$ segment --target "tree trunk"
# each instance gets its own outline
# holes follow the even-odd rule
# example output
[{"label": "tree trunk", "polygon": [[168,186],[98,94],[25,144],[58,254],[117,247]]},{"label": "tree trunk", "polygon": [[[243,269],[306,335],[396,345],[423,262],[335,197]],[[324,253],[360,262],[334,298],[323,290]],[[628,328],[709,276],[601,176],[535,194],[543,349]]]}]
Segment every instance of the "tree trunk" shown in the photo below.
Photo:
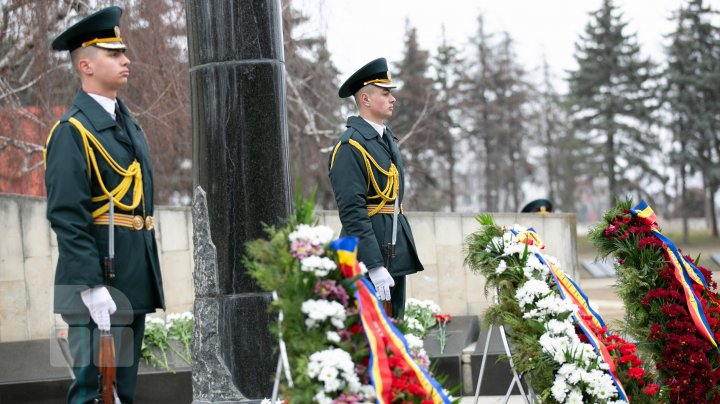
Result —
[{"label": "tree trunk", "polygon": [[[683,162],[681,165],[681,171],[680,175],[681,181],[681,203],[682,207],[681,212],[682,220],[683,242],[685,244],[689,243],[688,211],[687,206],[688,202],[687,191],[687,179],[686,166]],[[681,146],[683,148],[685,147]]]},{"label": "tree trunk", "polygon": [[609,207],[615,206],[615,201],[618,196],[617,193],[617,186],[615,168],[615,164],[614,135],[612,132],[608,132],[607,136],[606,147],[606,154],[605,158],[608,179],[609,203]]},{"label": "tree trunk", "polygon": [[709,204],[709,209],[708,211],[710,220],[711,232],[714,239],[719,239],[717,221],[717,217],[715,209],[715,194],[717,190],[717,186],[716,186],[714,181],[711,181],[712,184],[710,185],[708,190],[709,192],[708,200]]}]

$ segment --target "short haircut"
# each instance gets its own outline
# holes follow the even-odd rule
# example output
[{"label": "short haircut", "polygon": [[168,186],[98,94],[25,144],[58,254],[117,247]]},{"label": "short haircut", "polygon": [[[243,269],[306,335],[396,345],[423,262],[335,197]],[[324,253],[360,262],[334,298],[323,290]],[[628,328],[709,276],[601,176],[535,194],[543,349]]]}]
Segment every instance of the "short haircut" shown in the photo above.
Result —
[{"label": "short haircut", "polygon": [[371,84],[369,84],[362,87],[353,95],[356,105],[360,106],[359,105],[359,97],[361,93],[366,93],[370,94],[375,91],[372,89],[376,89],[380,88]]},{"label": "short haircut", "polygon": [[99,48],[91,46],[86,47],[80,47],[70,52],[70,57],[73,69],[80,74],[78,67],[78,63],[81,58],[85,57],[92,58]]}]

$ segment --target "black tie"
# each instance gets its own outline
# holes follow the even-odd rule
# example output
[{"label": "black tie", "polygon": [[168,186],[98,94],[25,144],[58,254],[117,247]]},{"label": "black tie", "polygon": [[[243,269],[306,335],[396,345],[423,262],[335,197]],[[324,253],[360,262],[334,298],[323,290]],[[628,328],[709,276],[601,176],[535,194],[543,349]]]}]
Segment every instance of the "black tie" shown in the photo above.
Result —
[{"label": "black tie", "polygon": [[119,106],[116,102],[115,107],[115,119],[118,125],[122,128],[124,132],[127,132],[121,112],[119,108]]},{"label": "black tie", "polygon": [[391,142],[389,138],[391,136],[386,132],[388,131],[384,130],[383,135],[384,136],[382,136],[389,150],[392,152]]},{"label": "black tie", "polygon": [[129,144],[134,156],[135,151],[134,145],[130,134],[125,123],[125,119],[124,119],[117,103],[115,105],[115,114],[116,122],[121,129],[122,129],[122,133],[121,137],[125,142]]}]

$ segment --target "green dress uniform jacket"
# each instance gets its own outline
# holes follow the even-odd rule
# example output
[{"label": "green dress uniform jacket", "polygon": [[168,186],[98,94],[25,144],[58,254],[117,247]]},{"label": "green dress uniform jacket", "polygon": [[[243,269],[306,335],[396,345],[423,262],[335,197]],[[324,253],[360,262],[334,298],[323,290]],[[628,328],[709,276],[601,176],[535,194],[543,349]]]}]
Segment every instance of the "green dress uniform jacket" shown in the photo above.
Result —
[{"label": "green dress uniform jacket", "polygon": [[[59,254],[55,277],[54,312],[64,314],[88,314],[87,310],[80,298],[80,291],[104,284],[103,260],[108,254],[108,226],[93,224],[92,212],[106,202],[92,202],[91,197],[103,195],[95,172],[89,172],[82,139],[78,131],[68,119],[73,117],[95,136],[111,156],[122,168],[127,168],[136,158],[141,165],[144,200],[133,212],[122,211],[117,205],[114,213],[149,216],[153,215],[153,179],[147,142],[143,131],[118,99],[118,103],[127,129],[122,129],[109,113],[85,92],[79,91],[72,106],[63,117],[48,142],[46,156],[47,217],[57,236]],[[118,308],[118,313],[135,314],[148,313],[164,307],[163,289],[154,230],[136,230],[115,225],[115,276],[108,288]],[[103,182],[108,190],[115,189],[122,179],[96,150],[97,163]],[[121,202],[130,205],[133,191],[132,186]]]},{"label": "green dress uniform jacket", "polygon": [[[404,176],[400,153],[389,127],[385,136],[389,138],[389,146],[371,125],[361,117],[353,116],[348,118],[346,131],[342,134],[339,140],[340,145],[330,162],[330,179],[337,203],[342,227],[341,235],[351,235],[359,238],[358,253],[358,260],[362,262],[369,268],[385,266],[386,251],[384,246],[392,241],[393,215],[378,213],[369,218],[368,204],[377,204],[379,199],[368,199],[375,194],[369,178],[363,156],[359,150],[348,143],[350,139],[357,141],[382,168],[387,171],[393,162],[399,173],[399,200],[401,204],[404,192]],[[396,255],[391,264],[390,273],[394,278],[424,270],[419,260],[410,225],[403,214],[398,214]],[[372,166],[373,174],[380,188],[384,189],[388,181],[387,177]],[[392,209],[392,203],[388,202],[385,207]]]}]

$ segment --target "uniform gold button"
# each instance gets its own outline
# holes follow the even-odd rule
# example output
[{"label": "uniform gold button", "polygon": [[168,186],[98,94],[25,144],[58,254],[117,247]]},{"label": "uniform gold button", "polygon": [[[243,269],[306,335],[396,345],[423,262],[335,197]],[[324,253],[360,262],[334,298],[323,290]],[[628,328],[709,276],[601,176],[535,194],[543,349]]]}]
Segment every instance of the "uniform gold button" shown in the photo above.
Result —
[{"label": "uniform gold button", "polygon": [[153,230],[155,221],[153,216],[147,216],[145,219],[145,228],[148,230]]},{"label": "uniform gold button", "polygon": [[144,220],[142,216],[138,215],[137,215],[133,217],[132,222],[133,229],[138,230],[139,230],[143,229],[144,225]]}]

